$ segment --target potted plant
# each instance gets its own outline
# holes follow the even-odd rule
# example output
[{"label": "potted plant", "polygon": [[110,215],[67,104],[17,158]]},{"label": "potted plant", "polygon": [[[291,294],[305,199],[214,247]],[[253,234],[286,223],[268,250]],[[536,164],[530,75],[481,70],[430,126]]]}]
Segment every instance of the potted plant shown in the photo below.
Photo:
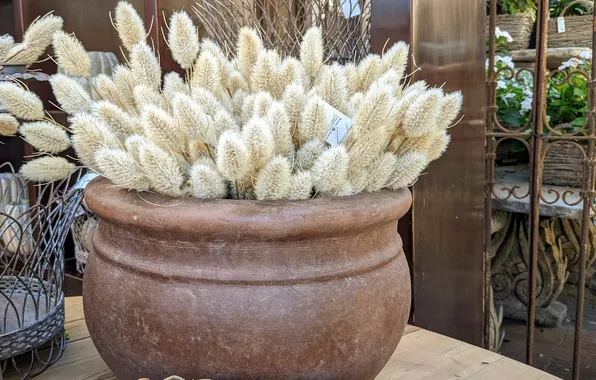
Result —
[{"label": "potted plant", "polygon": [[[407,85],[408,45],[400,43],[355,65],[325,63],[321,30],[315,27],[304,34],[299,58],[281,57],[273,50],[265,49],[256,31],[242,28],[232,61],[210,40],[199,41],[196,28],[184,11],[172,14],[167,41],[173,56],[187,74],[168,73],[163,77],[157,57],[145,41],[146,29],[131,4],[120,2],[114,20],[130,62],[115,69],[112,77],[100,76],[93,86],[102,100],[93,102],[77,82],[59,73],[50,80],[59,105],[71,115],[70,126],[62,126],[44,115],[40,100],[16,84],[0,84],[0,100],[14,116],[27,121],[20,128],[21,135],[40,151],[55,155],[72,144],[82,164],[104,176],[87,186],[84,200],[100,220],[85,272],[84,309],[90,334],[103,359],[119,379],[163,378],[175,373],[186,378],[303,379],[374,379],[389,359],[403,334],[410,308],[410,276],[397,231],[397,221],[410,208],[409,186],[426,166],[442,154],[449,143],[448,129],[456,120],[462,105],[461,93],[448,94],[421,81]],[[88,79],[90,66],[84,47],[73,35],[56,33],[53,44],[57,63],[70,74]],[[72,171],[65,160],[48,155],[34,159],[22,168],[24,175],[39,181],[50,181]]]},{"label": "potted plant", "polygon": [[[536,4],[535,0],[497,0],[497,9],[496,26],[509,32],[513,40],[509,46],[511,50],[521,50],[530,48],[530,41],[536,18]],[[490,22],[490,16],[487,16],[486,29],[486,36],[489,32]],[[487,15],[490,15],[490,2],[494,0],[488,0],[487,3]]]},{"label": "potted plant", "polygon": [[592,0],[555,0],[550,2],[550,18],[548,22],[548,47],[553,48],[578,47],[592,48],[593,27],[593,19],[592,14],[594,5]]}]

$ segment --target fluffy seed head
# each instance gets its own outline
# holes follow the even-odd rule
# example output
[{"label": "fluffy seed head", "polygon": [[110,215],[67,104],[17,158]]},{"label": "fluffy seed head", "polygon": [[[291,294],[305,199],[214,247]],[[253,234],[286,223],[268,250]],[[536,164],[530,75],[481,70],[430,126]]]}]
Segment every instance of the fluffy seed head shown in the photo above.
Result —
[{"label": "fluffy seed head", "polygon": [[137,43],[132,49],[130,53],[130,67],[134,83],[138,84],[145,85],[156,91],[158,91],[161,87],[161,67],[152,49],[145,43]]},{"label": "fluffy seed head", "polygon": [[49,14],[36,20],[30,25],[25,33],[21,44],[14,45],[12,49],[7,53],[5,63],[18,63],[30,65],[36,62],[41,56],[52,42],[53,34],[63,28],[63,18]]},{"label": "fluffy seed head", "polygon": [[220,73],[223,81],[224,80],[229,77],[233,69],[233,67],[227,58],[226,54],[223,51],[219,46],[219,45],[212,40],[208,38],[203,38],[200,45],[202,51],[208,52],[212,54],[217,60],[220,66]]},{"label": "fluffy seed head", "polygon": [[116,105],[107,101],[96,102],[93,108],[94,114],[105,123],[118,139],[120,141],[124,141],[129,135],[141,133],[142,131],[137,122],[131,116]]},{"label": "fluffy seed head", "polygon": [[300,121],[304,107],[305,99],[305,94],[304,89],[302,85],[298,83],[291,83],[286,89],[283,96],[282,101],[288,115],[290,122],[294,131]]},{"label": "fluffy seed head", "polygon": [[239,32],[237,42],[237,47],[236,64],[240,72],[248,82],[249,86],[251,86],[250,79],[253,68],[257,61],[259,52],[262,47],[262,42],[256,31],[247,27],[243,27]]},{"label": "fluffy seed head", "polygon": [[268,112],[266,120],[270,127],[274,142],[275,147],[274,154],[281,155],[287,155],[293,151],[293,146],[292,133],[290,121],[288,116],[282,103],[276,102],[271,105]]},{"label": "fluffy seed head", "polygon": [[270,93],[273,97],[277,98],[281,95],[278,80],[278,68],[280,59],[278,54],[274,51],[262,49],[258,55],[257,61],[254,67],[251,80],[253,92],[265,92]]},{"label": "fluffy seed head", "polygon": [[183,69],[187,69],[191,67],[195,61],[199,51],[199,44],[197,28],[196,27],[187,13],[183,11],[173,13],[170,19],[170,24],[168,36],[168,43],[174,59]]},{"label": "fluffy seed head", "polygon": [[192,166],[190,174],[190,180],[193,196],[197,198],[206,199],[219,199],[227,197],[227,185],[224,179],[220,173],[210,165],[206,165],[202,163],[197,163]]},{"label": "fluffy seed head", "polygon": [[213,131],[216,139],[218,140],[222,133],[228,130],[237,131],[239,132],[240,130],[235,120],[230,113],[223,109],[222,109],[213,117]]},{"label": "fluffy seed head", "polygon": [[356,66],[352,63],[347,63],[343,68],[344,77],[347,78],[347,82],[348,94],[350,97],[360,91],[360,82],[358,76],[358,71]]},{"label": "fluffy seed head", "polygon": [[171,116],[161,108],[150,105],[146,105],[143,109],[141,116],[143,123],[145,135],[158,146],[168,151],[178,153],[184,150],[187,142],[186,140],[187,136]]},{"label": "fluffy seed head", "polygon": [[364,98],[364,94],[360,92],[358,92],[351,96],[351,97],[348,104],[347,115],[353,118],[359,110],[361,105]]},{"label": "fluffy seed head", "polygon": [[182,187],[185,181],[182,171],[176,158],[150,141],[140,146],[140,164],[149,182],[151,188],[160,193],[173,197],[178,197],[183,194]]},{"label": "fluffy seed head", "polygon": [[313,187],[313,183],[312,174],[307,171],[299,171],[291,176],[290,188],[288,192],[288,199],[293,200],[302,200],[309,199],[311,196]]},{"label": "fluffy seed head", "polygon": [[298,133],[300,141],[304,142],[315,139],[323,140],[324,139],[328,129],[327,118],[324,101],[316,95],[308,101],[301,116]]},{"label": "fluffy seed head", "polygon": [[253,94],[249,94],[251,95],[246,95],[242,96],[242,104],[240,110],[240,120],[243,124],[249,121],[253,117],[255,100],[256,96]]},{"label": "fluffy seed head", "polygon": [[222,79],[220,69],[220,65],[216,57],[207,51],[203,51],[199,56],[194,66],[192,81],[191,83],[193,88],[202,88],[208,90],[214,95],[218,95],[221,89],[221,85]]},{"label": "fluffy seed head", "polygon": [[134,96],[134,90],[136,81],[130,69],[121,65],[119,65],[114,68],[113,73],[113,81],[118,92],[120,101],[127,110],[131,110],[135,109],[136,103]]},{"label": "fluffy seed head", "polygon": [[201,140],[212,146],[217,145],[217,139],[212,127],[212,121],[195,100],[193,100],[190,96],[179,93],[174,96],[172,103],[172,108],[174,117],[177,121],[183,131],[189,133],[191,137]]},{"label": "fluffy seed head", "polygon": [[452,138],[444,131],[440,131],[433,134],[434,138],[431,143],[428,152],[428,158],[429,162],[437,159],[442,156],[445,152]]},{"label": "fluffy seed head", "polygon": [[406,136],[413,137],[418,137],[429,133],[434,130],[438,129],[438,118],[441,110],[443,95],[442,90],[438,89],[432,89],[425,92],[416,99],[413,102],[404,114],[402,129]]},{"label": "fluffy seed head", "polygon": [[11,35],[7,34],[0,36],[0,59],[3,63],[5,57],[8,52],[12,47],[14,44],[14,39]]},{"label": "fluffy seed head", "polygon": [[53,40],[53,46],[56,60],[59,66],[65,70],[71,75],[86,78],[90,78],[91,72],[91,62],[83,45],[74,35],[66,33],[60,30],[54,33]]},{"label": "fluffy seed head", "polygon": [[343,74],[341,67],[337,64],[327,68],[322,72],[318,87],[318,92],[319,96],[333,107],[345,114],[346,110],[348,95],[346,79]]},{"label": "fluffy seed head", "polygon": [[38,96],[32,92],[28,91],[13,83],[5,82],[0,82],[0,104],[10,113],[20,119],[33,121],[43,119],[44,115],[44,111],[43,104]]},{"label": "fluffy seed head", "polygon": [[71,120],[70,128],[73,133],[72,138],[72,144],[76,152],[79,159],[87,166],[92,168],[96,168],[95,157],[95,152],[101,148],[106,148],[115,149],[120,147],[120,143],[104,122],[95,116],[85,113],[81,113],[74,116]]},{"label": "fluffy seed head", "polygon": [[255,95],[253,112],[252,117],[262,118],[266,117],[268,111],[274,101],[273,97],[267,92],[260,92]]},{"label": "fluffy seed head", "polygon": [[321,29],[318,27],[311,27],[304,36],[301,44],[300,55],[300,60],[304,69],[306,76],[310,78],[316,78],[323,64],[324,52],[322,33]]},{"label": "fluffy seed head", "polygon": [[64,158],[61,157],[45,156],[43,157],[37,158],[26,163],[21,167],[20,172],[25,179],[35,182],[52,182],[61,180],[67,178],[70,174],[74,172],[76,168],[75,165],[69,162]]},{"label": "fluffy seed head", "polygon": [[152,105],[150,106],[161,107],[164,103],[164,99],[161,94],[157,91],[145,85],[139,85],[134,88],[133,93],[134,98],[138,111],[142,110],[145,106]]},{"label": "fluffy seed head", "polygon": [[104,74],[100,74],[93,78],[94,87],[96,92],[100,99],[111,102],[125,108],[125,105],[120,96],[120,94],[113,80],[108,76]]},{"label": "fluffy seed head", "polygon": [[445,129],[451,126],[455,122],[461,111],[463,103],[463,96],[460,90],[452,93],[445,95],[441,104],[441,110],[438,119],[439,127]]},{"label": "fluffy seed head", "polygon": [[287,158],[278,156],[271,159],[260,171],[257,177],[255,188],[255,193],[258,200],[278,200],[288,197],[291,185],[292,175],[291,170],[291,166]]},{"label": "fluffy seed head", "polygon": [[248,92],[248,85],[240,72],[236,71],[232,71],[228,79],[227,88],[233,96],[239,91]]},{"label": "fluffy seed head", "polygon": [[270,159],[273,155],[274,142],[269,125],[264,120],[257,118],[253,118],[243,127],[243,141],[246,146],[249,155],[252,168],[258,169],[264,166]]},{"label": "fluffy seed head", "polygon": [[296,167],[300,170],[307,170],[311,169],[314,164],[321,154],[325,151],[326,147],[324,143],[320,140],[311,140],[302,145],[296,154]]},{"label": "fluffy seed head", "polygon": [[394,154],[386,151],[380,158],[371,164],[370,171],[370,177],[366,186],[366,191],[373,192],[379,191],[389,183],[391,176],[395,169],[397,164],[397,156]]},{"label": "fluffy seed head", "polygon": [[226,179],[233,182],[241,180],[249,174],[250,166],[250,157],[247,149],[241,138],[236,132],[226,131],[221,135],[217,148],[217,167],[218,169]]},{"label": "fluffy seed head", "polygon": [[314,186],[317,191],[323,194],[335,195],[348,184],[349,156],[344,146],[340,145],[329,149],[323,152],[316,161],[312,168]]},{"label": "fluffy seed head", "polygon": [[289,57],[284,60],[279,70],[279,78],[278,82],[279,90],[280,94],[283,94],[286,89],[289,85],[293,83],[302,84],[304,76],[305,75],[300,61],[292,57]]},{"label": "fluffy seed head", "polygon": [[388,187],[394,190],[409,186],[414,183],[420,174],[428,165],[428,158],[424,153],[414,152],[408,152],[399,157],[398,158],[393,172],[389,180]]},{"label": "fluffy seed head", "polygon": [[90,112],[93,102],[87,91],[74,79],[62,74],[56,74],[51,77],[50,82],[53,92],[58,102],[63,110],[70,115],[74,115],[78,113],[83,113]]},{"label": "fluffy seed head", "polygon": [[0,136],[12,136],[16,134],[18,130],[19,124],[18,120],[12,115],[7,113],[0,113]]},{"label": "fluffy seed head", "polygon": [[382,69],[382,64],[381,57],[377,55],[370,54],[359,64],[357,68],[357,72],[359,83],[359,90],[363,92],[367,91],[372,83],[381,75]]},{"label": "fluffy seed head", "polygon": [[382,61],[382,71],[386,72],[393,69],[401,81],[402,77],[403,78],[407,67],[409,50],[409,45],[402,41],[400,41],[392,46],[392,47],[383,54]]},{"label": "fluffy seed head", "polygon": [[20,128],[20,133],[26,141],[39,151],[54,154],[60,153],[68,149],[71,145],[69,137],[63,129],[49,122],[43,121],[39,121],[37,122],[31,122],[23,124]]},{"label": "fluffy seed head", "polygon": [[102,175],[112,181],[115,185],[131,190],[137,190],[144,191],[149,189],[149,184],[148,180],[140,166],[135,160],[132,155],[120,149],[100,148],[95,155],[95,160]]},{"label": "fluffy seed head", "polygon": [[192,97],[199,105],[207,115],[214,117],[222,107],[222,106],[218,99],[209,91],[203,88],[192,88]]},{"label": "fluffy seed head", "polygon": [[374,86],[364,96],[355,114],[353,127],[351,130],[351,138],[358,139],[371,131],[387,125],[389,122],[388,117],[391,109],[395,101],[392,96],[391,88],[386,86],[380,87]]},{"label": "fluffy seed head", "polygon": [[126,150],[137,163],[140,162],[140,147],[147,141],[146,138],[139,134],[129,136],[125,141],[124,144]]},{"label": "fluffy seed head", "polygon": [[163,92],[165,96],[171,100],[175,94],[179,92],[185,94],[189,94],[189,88],[182,77],[178,73],[174,72],[170,72],[164,76]]},{"label": "fluffy seed head", "polygon": [[126,1],[120,1],[116,7],[115,12],[115,25],[123,45],[130,53],[135,45],[145,40],[146,32],[143,20],[142,19],[132,5]]}]

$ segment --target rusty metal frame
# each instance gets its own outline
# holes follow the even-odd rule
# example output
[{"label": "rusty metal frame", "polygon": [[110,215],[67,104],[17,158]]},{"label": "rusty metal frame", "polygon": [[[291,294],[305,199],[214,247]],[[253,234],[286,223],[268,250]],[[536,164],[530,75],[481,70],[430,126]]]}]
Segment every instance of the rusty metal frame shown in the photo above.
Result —
[{"label": "rusty metal frame", "polygon": [[[501,141],[515,139],[525,144],[530,156],[530,184],[528,194],[516,194],[516,186],[498,189],[507,193],[504,199],[530,197],[529,232],[530,270],[526,357],[527,364],[532,365],[534,350],[536,298],[540,203],[552,203],[561,200],[569,205],[583,203],[582,224],[580,239],[580,259],[574,344],[572,378],[576,380],[580,379],[580,354],[583,322],[585,283],[588,243],[588,226],[594,211],[595,183],[596,101],[596,65],[592,65],[591,73],[586,73],[580,70],[567,75],[564,81],[569,81],[573,75],[585,75],[588,87],[588,109],[585,116],[586,121],[583,127],[572,133],[566,133],[553,129],[546,117],[546,92],[548,81],[557,71],[549,74],[546,69],[549,8],[549,0],[538,0],[536,38],[536,57],[533,75],[534,80],[533,101],[529,125],[514,130],[501,124],[497,117],[497,80],[499,72],[495,72],[496,38],[495,34],[497,7],[497,0],[490,0],[489,47],[489,60],[486,86],[487,92],[486,125],[485,184],[485,294],[489,294],[491,285],[491,231],[492,197],[503,199],[495,191],[495,169],[496,150]],[[555,200],[545,198],[542,193],[542,173],[545,157],[551,147],[564,142],[571,143],[583,152],[584,161],[583,181],[579,201],[571,203],[568,199],[569,190],[561,194],[555,191],[548,195],[555,195]],[[485,311],[486,317],[485,342],[488,341],[490,298],[486,297]],[[594,22],[592,50],[596,50],[596,16],[593,16]],[[511,70],[510,78],[514,78],[517,74]],[[578,0],[568,6],[583,1]],[[524,139],[529,138],[529,145]]]}]

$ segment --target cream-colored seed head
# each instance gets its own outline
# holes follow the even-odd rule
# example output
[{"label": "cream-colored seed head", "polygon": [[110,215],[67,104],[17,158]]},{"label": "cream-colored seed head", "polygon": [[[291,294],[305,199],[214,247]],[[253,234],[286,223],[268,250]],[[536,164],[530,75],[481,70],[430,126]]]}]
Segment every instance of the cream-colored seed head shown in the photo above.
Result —
[{"label": "cream-colored seed head", "polygon": [[260,171],[257,177],[255,188],[255,192],[257,200],[278,200],[287,198],[291,187],[292,173],[290,162],[284,157],[278,156],[271,159]]},{"label": "cream-colored seed head", "polygon": [[416,97],[422,94],[428,88],[428,84],[425,80],[421,80],[413,83],[412,83],[404,89],[403,93],[403,97],[413,96]]},{"label": "cream-colored seed head", "polygon": [[344,146],[341,145],[331,148],[323,152],[315,162],[312,168],[313,178],[313,183],[315,188],[319,193],[326,194],[336,194],[345,187],[348,182],[349,158],[348,154]]},{"label": "cream-colored seed head", "polygon": [[270,127],[274,142],[275,147],[274,154],[281,155],[286,155],[292,152],[294,147],[293,146],[292,133],[290,121],[288,116],[282,103],[276,102],[271,105],[268,112],[266,120]]},{"label": "cream-colored seed head", "polygon": [[23,177],[29,181],[46,183],[44,182],[52,182],[62,180],[66,178],[76,170],[75,165],[71,163],[64,158],[61,157],[45,156],[43,157],[37,158],[26,163],[21,167],[20,172]]},{"label": "cream-colored seed head", "polygon": [[403,156],[398,157],[395,168],[389,180],[387,187],[395,190],[412,185],[421,173],[428,165],[428,159],[426,154],[417,152],[410,152],[402,155]]},{"label": "cream-colored seed head", "polygon": [[365,92],[369,90],[369,88],[374,81],[378,79],[382,72],[382,64],[381,57],[374,54],[370,54],[359,64],[357,68],[357,72],[359,83],[359,91]]},{"label": "cream-colored seed head", "polygon": [[74,79],[62,74],[56,74],[51,77],[50,82],[53,92],[61,108],[67,113],[71,115],[82,113],[90,112],[93,102],[87,91]]},{"label": "cream-colored seed head", "polygon": [[152,189],[162,194],[174,197],[180,197],[183,193],[182,188],[185,181],[183,174],[178,162],[175,157],[152,142],[148,141],[140,147],[140,164],[147,178]]},{"label": "cream-colored seed head", "polygon": [[199,56],[193,68],[192,84],[193,88],[203,88],[215,95],[219,95],[221,88],[222,79],[220,69],[220,65],[216,57],[207,51],[203,51]]},{"label": "cream-colored seed head", "polygon": [[249,174],[250,166],[250,157],[247,148],[238,133],[230,131],[226,131],[221,135],[217,148],[217,168],[227,180],[234,182],[242,180]]},{"label": "cream-colored seed head", "polygon": [[232,71],[228,79],[227,84],[227,88],[234,97],[239,91],[248,92],[248,85],[242,75],[239,71]]},{"label": "cream-colored seed head", "polygon": [[222,175],[215,169],[211,166],[206,165],[202,163],[197,163],[192,166],[190,173],[190,180],[193,196],[202,199],[217,199],[226,198],[228,191],[228,187]]},{"label": "cream-colored seed head", "polygon": [[304,89],[302,85],[298,83],[291,83],[286,89],[282,98],[282,102],[285,108],[291,124],[293,132],[297,127],[300,121],[304,107],[305,101],[305,94]]},{"label": "cream-colored seed head", "polygon": [[307,102],[301,117],[298,130],[299,139],[303,143],[310,140],[316,139],[323,140],[328,130],[327,117],[324,101],[316,95]]},{"label": "cream-colored seed head", "polygon": [[289,189],[287,198],[291,200],[302,200],[309,199],[312,194],[313,185],[313,181],[311,172],[307,171],[299,171],[292,175]]},{"label": "cream-colored seed head", "polygon": [[379,157],[385,149],[387,144],[386,134],[387,135],[386,130],[376,129],[357,139],[358,140],[353,140],[349,150],[351,171],[360,171],[365,170],[373,161]]},{"label": "cream-colored seed head", "polygon": [[0,113],[0,136],[13,136],[18,132],[19,123],[17,119],[13,115],[6,113]]},{"label": "cream-colored seed head", "polygon": [[115,12],[115,25],[123,45],[130,53],[135,45],[144,41],[147,33],[142,19],[132,5],[126,1],[120,1],[116,7]]},{"label": "cream-colored seed head", "polygon": [[110,131],[108,126],[100,119],[93,115],[81,113],[74,116],[71,120],[70,128],[72,132],[72,144],[76,152],[79,159],[87,166],[92,168],[96,168],[95,157],[95,152],[101,148],[106,148],[115,149],[120,148],[120,143],[114,134]]},{"label": "cream-colored seed head", "polygon": [[24,35],[22,43],[14,45],[7,53],[4,60],[0,59],[6,63],[12,63],[25,64],[29,65],[35,63],[43,54],[52,42],[53,35],[63,27],[63,18],[50,14],[48,14],[36,20],[29,26]]},{"label": "cream-colored seed head", "polygon": [[172,101],[172,109],[174,117],[178,122],[182,130],[184,131],[194,138],[200,139],[213,146],[217,145],[217,139],[212,127],[212,120],[203,110],[198,103],[189,96],[180,93],[175,95]]},{"label": "cream-colored seed head", "polygon": [[148,87],[157,92],[161,87],[161,68],[159,62],[152,49],[145,43],[138,43],[133,47],[129,57],[131,71],[134,83],[148,86]]},{"label": "cream-colored seed head", "polygon": [[116,105],[107,101],[96,102],[93,108],[93,112],[99,119],[103,120],[120,142],[124,141],[129,135],[143,133],[137,122],[131,116]]},{"label": "cream-colored seed head", "polygon": [[222,79],[222,85],[225,85],[225,82],[230,75],[233,70],[233,67],[227,58],[226,55],[220,47],[212,40],[208,38],[203,38],[200,46],[202,51],[208,52],[212,54],[217,60],[220,66],[220,72]]},{"label": "cream-colored seed head", "polygon": [[382,61],[382,72],[386,72],[393,69],[401,81],[402,77],[403,78],[407,68],[409,52],[409,45],[402,41],[400,41],[392,46],[392,47],[383,54]]},{"label": "cream-colored seed head", "polygon": [[395,151],[398,156],[400,156],[405,153],[413,151],[420,152],[427,152],[430,150],[433,143],[436,138],[437,132],[433,132],[419,137],[410,137],[404,138],[403,142],[400,144],[399,148]]},{"label": "cream-colored seed head", "polygon": [[99,169],[104,176],[118,186],[130,190],[135,190],[144,191],[149,189],[149,182],[143,171],[132,155],[120,149],[100,148],[95,154],[95,160]]},{"label": "cream-colored seed head", "polygon": [[[199,158],[207,157],[211,154],[207,145],[203,140],[197,139],[193,139],[188,142],[188,156],[192,162],[196,162]],[[213,161],[210,157],[209,160]]]},{"label": "cream-colored seed head", "polygon": [[403,116],[403,123],[402,128],[405,135],[409,137],[418,137],[429,133],[434,130],[438,129],[438,119],[441,109],[443,97],[443,92],[439,89],[432,89],[425,92],[414,101],[412,103]]},{"label": "cream-colored seed head", "polygon": [[59,30],[54,33],[53,40],[53,48],[58,65],[65,70],[71,75],[89,79],[91,74],[91,62],[83,45],[75,36]]},{"label": "cream-colored seed head", "polygon": [[253,118],[245,125],[242,131],[243,141],[247,149],[250,159],[251,167],[257,169],[261,168],[270,160],[273,155],[274,144],[273,139],[269,125],[263,119],[257,118]]},{"label": "cream-colored seed head", "polygon": [[428,150],[428,157],[429,161],[433,161],[441,157],[445,152],[450,143],[451,138],[446,131],[441,131],[433,133],[433,139]]},{"label": "cream-colored seed head", "polygon": [[452,93],[445,95],[441,104],[441,110],[438,119],[439,128],[446,129],[450,127],[455,122],[461,111],[463,103],[463,96],[460,90]]},{"label": "cream-colored seed head", "polygon": [[134,92],[136,80],[133,76],[132,72],[129,68],[119,65],[114,68],[112,77],[115,85],[118,92],[120,101],[122,102],[122,106],[129,110],[134,110],[136,106],[136,102],[134,96]]},{"label": "cream-colored seed head", "polygon": [[140,162],[140,150],[141,146],[147,142],[147,139],[143,136],[139,134],[128,136],[124,142],[125,148],[128,154],[130,154],[137,164]]},{"label": "cream-colored seed head", "polygon": [[371,164],[370,169],[370,177],[366,187],[366,191],[371,192],[375,192],[380,190],[386,186],[389,182],[392,174],[396,168],[398,159],[396,155],[390,152],[385,152],[381,157]]},{"label": "cream-colored seed head", "polygon": [[240,129],[238,125],[235,120],[230,113],[223,109],[221,109],[215,116],[213,119],[213,132],[215,137],[217,141],[224,132],[228,130],[240,132]]},{"label": "cream-colored seed head", "polygon": [[347,82],[348,96],[352,97],[352,96],[358,92],[361,92],[360,87],[360,82],[358,76],[358,70],[356,66],[352,63],[347,63],[343,68],[343,72]]},{"label": "cream-colored seed head", "polygon": [[38,96],[32,92],[28,91],[13,83],[5,82],[0,82],[0,104],[10,113],[20,119],[33,121],[36,120],[40,120],[44,118],[44,111],[43,104]]},{"label": "cream-colored seed head", "polygon": [[14,39],[11,35],[7,34],[0,36],[0,61],[4,62],[4,59],[9,50],[11,49],[14,44]]},{"label": "cream-colored seed head", "polygon": [[382,87],[372,87],[364,96],[354,116],[354,125],[350,132],[353,139],[357,139],[365,135],[371,131],[382,127],[388,125],[390,121],[389,114],[395,102],[392,96],[392,89],[386,85]]},{"label": "cream-colored seed head", "polygon": [[294,83],[302,85],[305,74],[301,63],[298,59],[291,57],[287,57],[283,62],[279,70],[279,78],[278,82],[279,90],[279,94],[284,94],[285,90],[290,84]]},{"label": "cream-colored seed head", "polygon": [[257,61],[259,52],[262,47],[262,42],[256,31],[247,27],[243,27],[238,34],[236,61],[236,65],[238,69],[250,86],[252,86],[250,80],[253,68]]},{"label": "cream-colored seed head", "polygon": [[94,90],[96,93],[102,100],[111,102],[118,105],[122,107],[126,107],[125,103],[122,99],[114,81],[108,76],[104,74],[100,74],[93,78]]},{"label": "cream-colored seed head", "polygon": [[144,107],[149,105],[157,107],[164,107],[164,99],[162,95],[157,91],[148,86],[144,85],[139,85],[134,88],[133,93],[137,109],[141,111]]},{"label": "cream-colored seed head", "polygon": [[345,114],[347,110],[348,93],[346,79],[343,75],[341,67],[336,64],[329,67],[322,72],[317,91],[318,95],[324,100],[339,111]]},{"label": "cream-colored seed head", "polygon": [[325,151],[326,147],[324,143],[320,140],[312,140],[307,142],[300,147],[296,153],[295,167],[299,170],[303,170],[303,171],[311,169],[315,162],[324,151]]},{"label": "cream-colored seed head", "polygon": [[170,19],[170,25],[168,35],[168,44],[172,53],[172,56],[176,62],[180,65],[182,69],[188,69],[192,67],[197,57],[199,50],[199,42],[197,29],[186,12],[183,11],[173,12]]},{"label": "cream-colored seed head", "polygon": [[390,69],[382,75],[372,86],[390,86],[393,90],[393,96],[397,96],[401,95],[402,88],[401,81],[402,79],[394,69]]},{"label": "cream-colored seed head", "polygon": [[149,140],[153,141],[158,146],[168,151],[179,153],[185,150],[187,140],[187,136],[184,132],[171,116],[161,108],[150,105],[143,106],[142,118],[145,134]]},{"label": "cream-colored seed head", "polygon": [[189,94],[189,89],[188,85],[184,81],[184,80],[178,73],[174,72],[170,72],[164,76],[163,93],[168,99],[170,102],[176,93]]},{"label": "cream-colored seed head", "polygon": [[279,55],[274,51],[262,49],[259,53],[256,63],[253,70],[251,80],[253,92],[265,92],[271,94],[274,98],[278,98],[281,96],[279,82],[279,76],[278,67],[280,63]]},{"label": "cream-colored seed head", "polygon": [[254,94],[251,94],[243,96],[242,103],[240,110],[240,122],[243,124],[247,123],[253,116],[254,112],[254,108],[256,95]]},{"label": "cream-colored seed head", "polygon": [[304,69],[305,75],[311,80],[316,78],[323,64],[324,55],[324,51],[322,33],[321,29],[318,27],[311,27],[305,34],[302,41],[300,52],[300,60]]},{"label": "cream-colored seed head", "polygon": [[65,131],[60,127],[47,121],[38,121],[34,122],[24,123],[20,128],[19,132],[27,142],[33,146],[36,150],[52,154],[58,154],[70,148],[71,144],[69,137]]},{"label": "cream-colored seed head", "polygon": [[255,95],[253,112],[251,117],[265,118],[270,108],[274,101],[273,97],[267,92],[260,92]]},{"label": "cream-colored seed head", "polygon": [[219,110],[223,108],[220,102],[213,93],[203,88],[192,88],[192,98],[196,101],[206,114],[212,117],[216,115]]},{"label": "cream-colored seed head", "polygon": [[353,118],[360,109],[360,107],[364,98],[364,94],[360,92],[358,92],[351,96],[351,97],[349,101],[347,111],[347,115]]}]

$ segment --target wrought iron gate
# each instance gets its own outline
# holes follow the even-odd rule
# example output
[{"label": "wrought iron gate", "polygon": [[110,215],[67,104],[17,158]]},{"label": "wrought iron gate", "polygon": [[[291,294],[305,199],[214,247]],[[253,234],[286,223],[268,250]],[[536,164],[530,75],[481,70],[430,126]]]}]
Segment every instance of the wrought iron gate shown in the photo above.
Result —
[{"label": "wrought iron gate", "polygon": [[[497,0],[489,0],[489,11],[487,77],[485,201],[485,262],[486,294],[494,296],[498,311],[502,307],[512,317],[521,310],[527,320],[525,361],[532,366],[536,354],[534,345],[537,317],[541,324],[560,317],[556,310],[549,310],[569,279],[572,266],[577,267],[577,284],[575,330],[572,359],[571,378],[580,379],[580,351],[582,344],[586,271],[596,256],[592,242],[595,206],[596,81],[596,68],[588,62],[588,51],[578,51],[586,60],[567,61],[558,69],[548,69],[547,54],[549,22],[561,29],[561,20],[549,20],[550,0],[537,0],[535,67],[515,68],[512,60],[498,53],[500,38],[509,37],[501,31],[497,37]],[[556,103],[556,90],[562,86],[580,97],[585,87],[588,105],[573,122],[553,125],[560,115],[546,107]],[[492,296],[487,296],[485,308],[486,321],[486,345],[496,345],[500,342],[498,331],[499,313],[495,311]],[[511,102],[523,91],[526,97],[517,115],[513,112],[506,113],[504,109],[508,99],[498,95],[510,85],[513,95],[508,95]],[[566,185],[550,180],[552,175],[565,177],[576,167],[578,182]],[[596,18],[590,14],[593,25],[591,46],[592,50],[596,47]],[[517,155],[517,166],[503,165]],[[527,89],[521,90],[515,83],[525,83]],[[523,154],[517,154],[518,150],[527,151],[527,161]],[[568,5],[572,6],[585,0],[578,0]],[[566,233],[573,237],[561,237]]]}]

